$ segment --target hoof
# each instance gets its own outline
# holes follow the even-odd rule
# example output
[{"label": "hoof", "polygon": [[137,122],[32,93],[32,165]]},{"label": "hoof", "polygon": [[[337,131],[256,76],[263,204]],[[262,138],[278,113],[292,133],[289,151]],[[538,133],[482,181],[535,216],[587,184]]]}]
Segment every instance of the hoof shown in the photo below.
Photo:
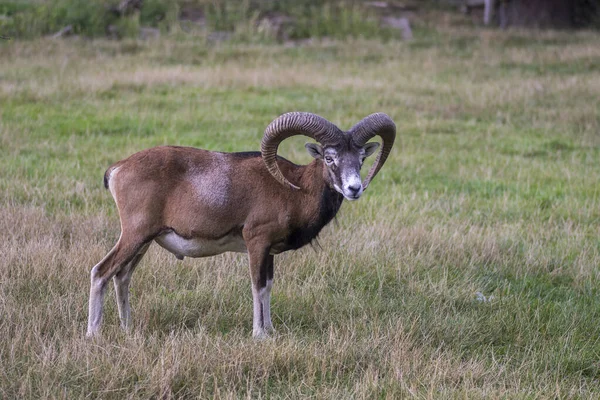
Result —
[{"label": "hoof", "polygon": [[255,340],[259,340],[260,341],[265,340],[270,338],[270,335],[264,330],[255,330],[252,335]]},{"label": "hoof", "polygon": [[85,336],[87,340],[88,339],[92,339],[100,337],[99,333],[97,332],[87,332]]},{"label": "hoof", "polygon": [[277,333],[272,325],[270,326],[266,326],[265,325],[264,330],[268,336],[271,336]]}]

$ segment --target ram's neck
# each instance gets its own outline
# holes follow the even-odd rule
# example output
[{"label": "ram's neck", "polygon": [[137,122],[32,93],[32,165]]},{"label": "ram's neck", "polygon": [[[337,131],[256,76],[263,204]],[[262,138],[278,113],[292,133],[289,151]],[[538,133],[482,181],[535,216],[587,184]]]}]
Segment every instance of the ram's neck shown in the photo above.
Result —
[{"label": "ram's neck", "polygon": [[315,160],[306,167],[302,183],[311,196],[318,199],[318,208],[315,222],[322,223],[321,228],[331,221],[335,216],[339,210],[343,200],[343,196],[335,190],[329,182],[329,178],[325,169],[324,163],[320,160]]},{"label": "ram's neck", "polygon": [[296,225],[293,229],[287,241],[289,248],[297,249],[313,241],[318,235],[324,226],[328,224],[335,216],[339,210],[343,200],[343,196],[333,189],[327,182],[324,177],[325,172],[321,161],[316,160],[301,169],[299,178],[299,182],[301,187],[302,205]]}]

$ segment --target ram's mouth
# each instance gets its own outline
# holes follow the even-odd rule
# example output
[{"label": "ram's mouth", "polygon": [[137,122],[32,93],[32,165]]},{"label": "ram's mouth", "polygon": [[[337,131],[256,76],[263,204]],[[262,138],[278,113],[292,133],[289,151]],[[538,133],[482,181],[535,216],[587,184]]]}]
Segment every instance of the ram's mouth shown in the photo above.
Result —
[{"label": "ram's mouth", "polygon": [[361,196],[361,194],[355,195],[349,195],[343,194],[346,199],[350,201],[354,201],[359,199]]}]

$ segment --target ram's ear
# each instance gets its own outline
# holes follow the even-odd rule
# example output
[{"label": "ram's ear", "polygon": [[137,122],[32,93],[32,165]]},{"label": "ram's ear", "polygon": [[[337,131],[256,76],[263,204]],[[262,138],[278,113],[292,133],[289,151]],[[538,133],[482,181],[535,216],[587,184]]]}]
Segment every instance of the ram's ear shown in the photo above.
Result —
[{"label": "ram's ear", "polygon": [[367,157],[373,154],[377,149],[380,145],[378,142],[369,142],[363,147],[365,151],[365,157]]},{"label": "ram's ear", "polygon": [[316,143],[307,143],[306,142],[305,147],[310,155],[314,158],[317,159],[323,159],[323,150],[322,146]]}]

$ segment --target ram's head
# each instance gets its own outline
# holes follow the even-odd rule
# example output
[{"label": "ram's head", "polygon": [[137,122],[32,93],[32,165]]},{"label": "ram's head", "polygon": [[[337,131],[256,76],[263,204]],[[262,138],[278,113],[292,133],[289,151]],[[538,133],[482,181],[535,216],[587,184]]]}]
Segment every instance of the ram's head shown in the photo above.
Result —
[{"label": "ram's head", "polygon": [[[306,147],[310,155],[317,159],[323,160],[326,170],[326,179],[333,188],[349,200],[354,200],[358,199],[385,162],[391,150],[395,139],[396,127],[392,120],[384,113],[376,113],[370,115],[345,132],[332,123],[321,117],[312,113],[292,112],[283,115],[276,119],[266,128],[261,147],[262,156],[269,171],[275,179],[284,185],[299,189],[299,187],[288,181],[280,170],[276,162],[278,145],[285,139],[297,135],[303,135],[315,139],[319,144],[307,143]],[[381,136],[383,146],[365,181],[361,183],[360,172],[364,159],[375,152],[379,145],[375,142],[367,143],[374,136]]]}]

